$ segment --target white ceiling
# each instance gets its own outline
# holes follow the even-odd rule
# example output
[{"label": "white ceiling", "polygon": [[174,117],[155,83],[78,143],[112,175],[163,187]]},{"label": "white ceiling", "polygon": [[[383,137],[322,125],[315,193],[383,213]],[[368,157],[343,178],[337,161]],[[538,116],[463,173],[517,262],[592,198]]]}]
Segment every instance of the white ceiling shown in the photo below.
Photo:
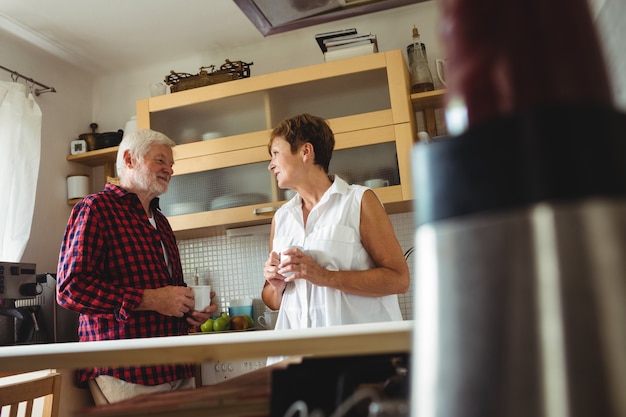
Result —
[{"label": "white ceiling", "polygon": [[232,0],[186,0],[180,1],[148,0],[0,0],[0,29],[45,49],[51,53],[88,71],[100,73],[113,70],[118,71],[161,62],[164,56],[174,59],[209,50],[234,47],[261,41],[263,36]]},{"label": "white ceiling", "polygon": [[[121,71],[162,62],[164,55],[173,60],[213,50],[228,49],[262,41],[264,37],[232,0],[57,0],[0,0],[0,36],[4,30],[88,71],[101,74],[111,71]],[[606,0],[588,0],[596,14]]]}]

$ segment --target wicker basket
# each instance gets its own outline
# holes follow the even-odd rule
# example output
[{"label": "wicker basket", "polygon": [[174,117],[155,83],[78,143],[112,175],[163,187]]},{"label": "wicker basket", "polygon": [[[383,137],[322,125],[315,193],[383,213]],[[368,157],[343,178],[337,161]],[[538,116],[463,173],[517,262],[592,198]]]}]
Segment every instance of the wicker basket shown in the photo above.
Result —
[{"label": "wicker basket", "polygon": [[176,92],[190,89],[249,77],[250,75],[250,67],[253,63],[246,63],[242,61],[231,61],[226,59],[224,64],[221,65],[219,70],[215,70],[215,66],[201,67],[199,73],[194,75],[186,73],[177,73],[173,71],[165,77],[165,83],[170,85],[170,92]]}]

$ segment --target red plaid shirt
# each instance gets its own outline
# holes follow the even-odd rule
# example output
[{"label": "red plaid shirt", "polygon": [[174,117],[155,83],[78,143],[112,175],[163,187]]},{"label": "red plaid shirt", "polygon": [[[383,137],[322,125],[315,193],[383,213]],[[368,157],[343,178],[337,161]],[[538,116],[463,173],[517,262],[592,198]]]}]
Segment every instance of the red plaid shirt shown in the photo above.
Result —
[{"label": "red plaid shirt", "polygon": [[[57,300],[61,306],[79,313],[79,341],[89,341],[187,335],[188,327],[185,318],[168,317],[153,311],[134,311],[142,298],[144,288],[157,288],[169,285],[184,285],[181,263],[175,238],[167,219],[158,209],[158,197],[151,202],[152,212],[157,225],[156,229],[150,224],[137,195],[115,185],[107,184],[103,191],[86,197],[75,205],[70,216],[61,247],[57,275]],[[155,385],[193,376],[193,366],[188,365],[163,365],[143,367],[87,369],[78,371],[78,382],[82,387],[91,378],[101,375],[109,375],[134,383],[145,385]],[[165,247],[172,270],[171,277],[166,264],[161,243]]]}]

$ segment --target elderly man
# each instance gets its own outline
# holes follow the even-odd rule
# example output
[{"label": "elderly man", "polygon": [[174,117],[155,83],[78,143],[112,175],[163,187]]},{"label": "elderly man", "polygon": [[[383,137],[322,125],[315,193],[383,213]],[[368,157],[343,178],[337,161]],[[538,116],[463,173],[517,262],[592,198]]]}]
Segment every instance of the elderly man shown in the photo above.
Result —
[{"label": "elderly man", "polygon": [[[79,341],[91,341],[186,335],[190,326],[200,326],[216,309],[215,305],[206,306],[202,311],[195,311],[193,291],[185,285],[175,236],[166,218],[159,209],[157,197],[166,192],[173,172],[173,141],[161,133],[146,129],[127,135],[120,144],[116,163],[121,186],[107,184],[103,191],[87,196],[74,207],[70,216],[61,247],[58,268],[57,300],[61,306],[79,313]],[[88,385],[97,404],[112,403],[140,394],[195,387],[193,364],[164,364],[144,367],[122,367],[80,370],[77,375],[79,386]]]}]

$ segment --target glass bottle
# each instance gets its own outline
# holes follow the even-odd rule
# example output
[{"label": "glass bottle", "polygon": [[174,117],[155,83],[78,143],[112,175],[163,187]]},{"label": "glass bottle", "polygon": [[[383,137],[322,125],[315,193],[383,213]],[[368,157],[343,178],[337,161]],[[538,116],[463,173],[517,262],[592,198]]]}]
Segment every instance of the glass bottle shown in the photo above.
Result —
[{"label": "glass bottle", "polygon": [[425,44],[420,42],[420,37],[418,29],[414,26],[412,35],[413,43],[407,46],[407,54],[409,62],[409,66],[411,85],[411,93],[430,91],[434,90],[434,85],[432,75],[428,64]]}]

